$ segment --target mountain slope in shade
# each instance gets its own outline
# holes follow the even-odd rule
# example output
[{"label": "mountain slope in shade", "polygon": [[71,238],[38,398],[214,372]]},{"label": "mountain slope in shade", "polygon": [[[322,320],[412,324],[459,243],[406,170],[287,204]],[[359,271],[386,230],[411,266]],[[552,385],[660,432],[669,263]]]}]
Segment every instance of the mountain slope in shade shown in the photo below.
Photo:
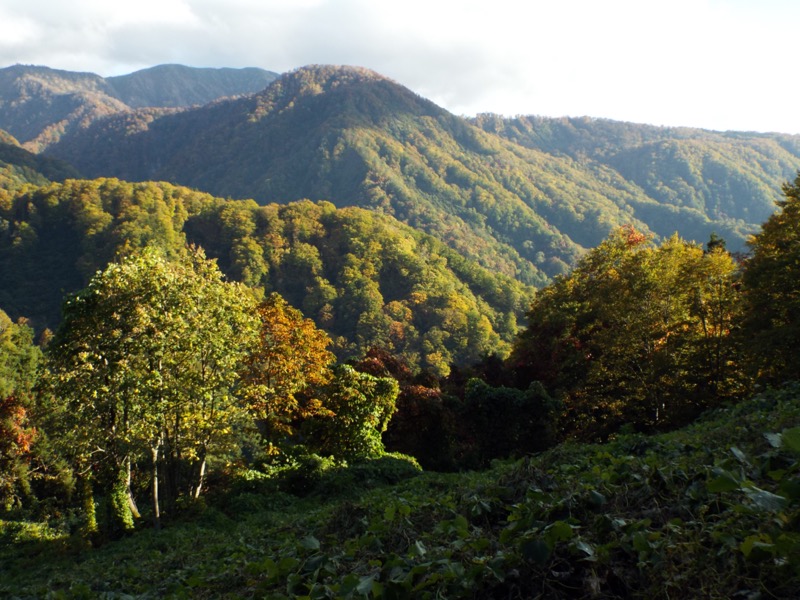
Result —
[{"label": "mountain slope in shade", "polygon": [[106,78],[107,82],[115,92],[117,97],[132,108],[155,107],[183,107],[206,104],[222,97],[255,93],[262,90],[278,77],[276,73],[257,68],[197,68],[171,64],[144,69],[127,75]]},{"label": "mountain slope in shade", "polygon": [[0,129],[0,200],[6,197],[8,193],[18,189],[27,184],[43,185],[52,181],[62,181],[66,179],[79,177],[78,172],[70,165],[60,160],[32,153],[22,148],[14,137]]},{"label": "mountain slope in shade", "polygon": [[199,69],[175,65],[166,65],[107,79],[91,73],[78,73],[37,66],[14,65],[0,70],[0,129],[5,129],[30,150],[40,152],[70,132],[84,128],[97,119],[114,114],[126,113],[140,106],[171,108],[185,107],[210,102],[220,97],[241,95],[261,90],[277,75],[260,69]]}]

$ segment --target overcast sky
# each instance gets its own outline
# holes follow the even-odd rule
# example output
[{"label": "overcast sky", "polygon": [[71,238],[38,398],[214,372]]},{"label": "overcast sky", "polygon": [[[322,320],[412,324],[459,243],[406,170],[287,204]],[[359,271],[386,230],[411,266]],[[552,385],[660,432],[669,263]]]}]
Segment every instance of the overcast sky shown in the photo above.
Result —
[{"label": "overcast sky", "polygon": [[258,67],[281,72],[308,64],[345,64],[369,67],[458,114],[473,115],[479,112],[552,116],[588,116],[662,125],[682,125],[706,128],[800,133],[798,29],[800,25],[800,0],[144,0],[0,0],[0,68],[21,62],[113,76],[168,62],[200,67]]}]

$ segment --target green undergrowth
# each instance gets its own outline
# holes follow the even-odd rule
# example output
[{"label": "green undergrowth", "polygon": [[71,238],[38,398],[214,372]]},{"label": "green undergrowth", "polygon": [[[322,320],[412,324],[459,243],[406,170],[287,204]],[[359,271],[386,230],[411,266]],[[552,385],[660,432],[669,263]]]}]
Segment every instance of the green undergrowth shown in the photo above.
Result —
[{"label": "green undergrowth", "polygon": [[352,470],[315,463],[309,469],[313,474],[304,490],[277,489],[250,481],[215,499],[193,517],[171,523],[160,531],[146,530],[97,548],[87,548],[70,529],[67,517],[47,524],[8,519],[0,524],[0,594],[9,597],[95,598],[512,598],[795,598],[800,592],[800,386],[791,386],[709,414],[686,429],[656,436],[623,435],[604,445],[567,444],[517,462],[497,462],[487,471],[459,474],[413,473],[390,462]]}]

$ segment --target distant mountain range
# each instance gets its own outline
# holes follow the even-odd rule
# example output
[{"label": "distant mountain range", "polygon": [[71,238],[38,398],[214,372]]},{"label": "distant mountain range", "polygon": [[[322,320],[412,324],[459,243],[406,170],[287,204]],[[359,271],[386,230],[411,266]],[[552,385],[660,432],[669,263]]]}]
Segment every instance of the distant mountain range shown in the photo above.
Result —
[{"label": "distant mountain range", "polygon": [[202,69],[176,65],[163,65],[121,76],[105,78],[91,73],[77,73],[40,66],[15,65],[0,70],[0,127],[15,137],[25,148],[38,152],[59,140],[64,134],[86,126],[96,119],[142,107],[179,108],[205,104],[222,97],[253,93],[262,89],[277,77],[276,73],[254,68],[240,69]]},{"label": "distant mountain range", "polygon": [[532,285],[543,285],[553,276],[566,271],[585,250],[596,245],[615,227],[629,223],[660,238],[677,232],[687,239],[705,242],[713,231],[727,240],[730,249],[743,250],[745,238],[770,215],[781,195],[781,185],[800,171],[800,136],[665,128],[586,118],[568,119],[482,115],[470,120],[456,116],[389,79],[371,71],[355,67],[309,66],[279,76],[260,70],[207,70],[165,65],[116,79],[17,65],[0,71],[0,125],[27,147],[73,165],[85,178],[112,177],[133,181],[162,180],[199,189],[221,197],[254,199],[259,203],[286,203],[300,199],[329,200],[337,206],[357,206],[388,214],[439,239],[462,254],[475,257],[485,267]]}]

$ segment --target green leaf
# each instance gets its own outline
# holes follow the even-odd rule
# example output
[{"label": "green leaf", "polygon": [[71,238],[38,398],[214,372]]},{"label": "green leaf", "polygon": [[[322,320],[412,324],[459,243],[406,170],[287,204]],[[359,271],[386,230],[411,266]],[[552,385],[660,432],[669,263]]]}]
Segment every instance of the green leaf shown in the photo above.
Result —
[{"label": "green leaf", "polygon": [[782,481],[788,472],[786,469],[777,469],[775,470],[771,470],[767,472],[767,476],[774,481],[778,482]]},{"label": "green leaf", "polygon": [[745,454],[737,447],[734,446],[729,449],[739,461],[743,464],[747,466],[750,464]]},{"label": "green leaf", "polygon": [[605,496],[599,492],[595,490],[591,490],[589,494],[589,501],[592,505],[597,507],[602,506],[608,502]]},{"label": "green leaf", "polygon": [[728,471],[721,469],[715,469],[716,477],[708,482],[707,487],[709,492],[718,493],[731,491],[739,489],[741,485],[739,481]]},{"label": "green leaf", "polygon": [[320,543],[318,539],[313,536],[307,536],[301,540],[300,545],[304,548],[308,550],[320,550]]},{"label": "green leaf", "polygon": [[458,531],[467,533],[468,529],[468,521],[464,516],[459,514],[455,517],[453,521],[453,525],[457,528]]},{"label": "green leaf", "polygon": [[425,555],[427,552],[427,550],[422,542],[423,541],[417,540],[414,545],[414,549],[416,554],[421,557]]},{"label": "green leaf", "polygon": [[296,557],[288,556],[281,559],[277,566],[278,572],[281,573],[286,573],[294,570],[300,563],[300,562]]},{"label": "green leaf", "polygon": [[751,558],[758,560],[768,557],[773,552],[774,546],[770,537],[765,534],[755,534],[747,537],[740,545],[740,550],[746,558]]},{"label": "green leaf", "polygon": [[384,513],[384,519],[389,522],[393,521],[396,513],[396,510],[394,505],[390,505],[385,508]]},{"label": "green leaf", "polygon": [[792,450],[796,452],[800,452],[800,427],[796,427],[784,430],[781,437],[784,444]]},{"label": "green leaf", "polygon": [[595,549],[591,545],[586,542],[582,540],[575,541],[575,547],[587,555],[587,557],[595,557]]},{"label": "green leaf", "polygon": [[761,489],[755,487],[744,490],[749,497],[759,509],[769,511],[779,511],[785,508],[788,504],[787,499],[783,497]]},{"label": "green leaf", "polygon": [[633,537],[632,541],[634,548],[639,552],[648,552],[652,549],[652,545],[650,543],[645,532],[637,532]]},{"label": "green leaf", "polygon": [[780,433],[765,433],[764,436],[773,448],[780,448],[782,444],[782,437]]},{"label": "green leaf", "polygon": [[355,590],[360,594],[367,596],[366,595],[373,591],[373,585],[375,582],[374,576],[366,576],[361,578]]},{"label": "green leaf", "polygon": [[351,573],[344,577],[340,586],[339,585],[338,594],[341,597],[345,597],[352,593],[352,592],[356,590],[360,582],[360,578],[356,575]]},{"label": "green leaf", "polygon": [[549,537],[553,542],[564,541],[571,539],[573,535],[573,529],[568,523],[561,521],[555,521],[549,528]]},{"label": "green leaf", "polygon": [[523,542],[521,550],[523,555],[526,559],[531,560],[540,565],[544,565],[550,557],[552,550],[544,540],[539,539]]}]

